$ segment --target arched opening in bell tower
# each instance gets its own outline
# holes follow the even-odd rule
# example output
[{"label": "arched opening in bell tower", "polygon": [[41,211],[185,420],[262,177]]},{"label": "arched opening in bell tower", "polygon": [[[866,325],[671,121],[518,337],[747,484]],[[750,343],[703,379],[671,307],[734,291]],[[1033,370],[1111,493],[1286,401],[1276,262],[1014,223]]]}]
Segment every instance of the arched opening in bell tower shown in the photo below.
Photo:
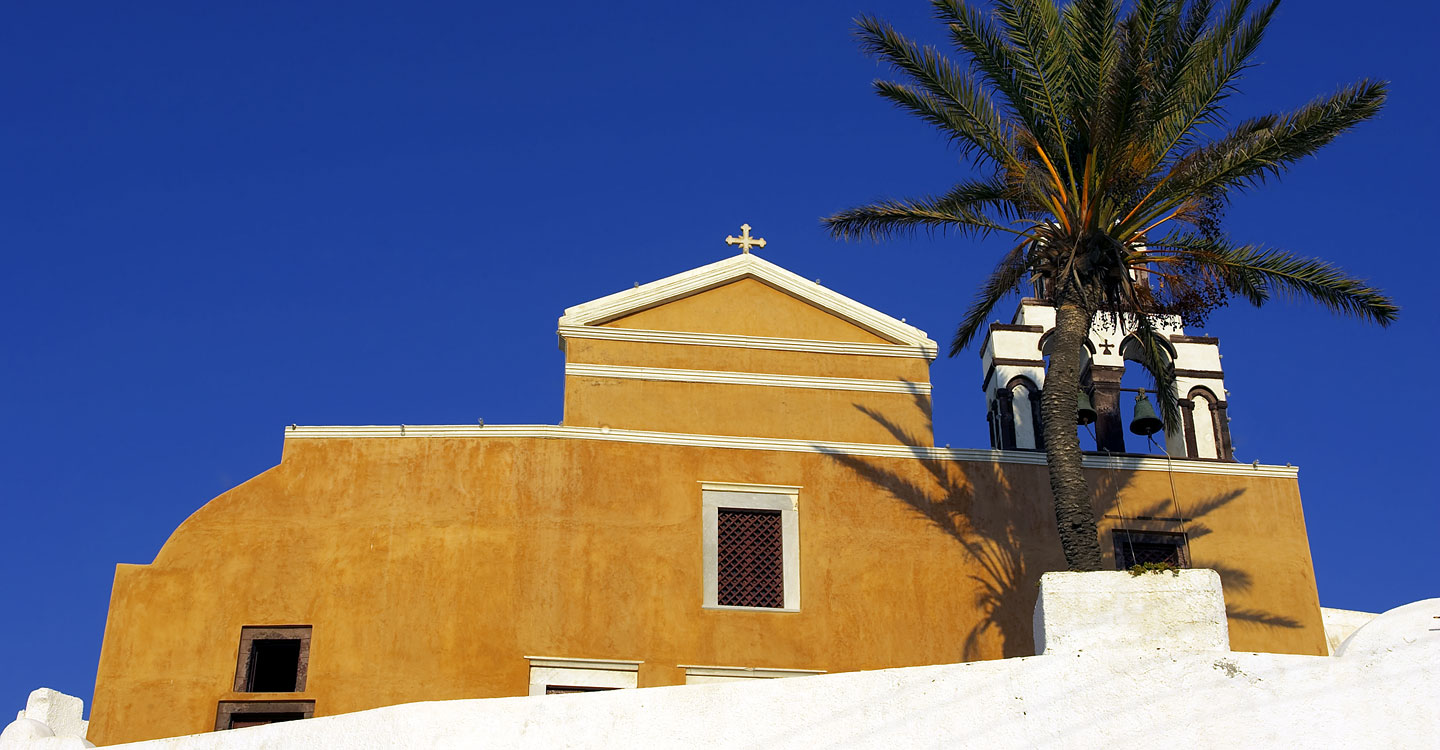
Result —
[{"label": "arched opening in bell tower", "polygon": [[[1186,455],[1182,425],[1163,423],[1161,430],[1148,436],[1135,432],[1136,420],[1140,415],[1137,411],[1143,404],[1148,405],[1145,416],[1155,416],[1163,419],[1155,379],[1144,365],[1145,355],[1142,342],[1133,333],[1125,336],[1117,350],[1124,365],[1118,385],[1118,404],[1126,451],[1132,453],[1165,453],[1178,456]],[[1177,352],[1169,342],[1162,341],[1163,366],[1174,368]],[[1143,393],[1144,401],[1139,398]]]}]

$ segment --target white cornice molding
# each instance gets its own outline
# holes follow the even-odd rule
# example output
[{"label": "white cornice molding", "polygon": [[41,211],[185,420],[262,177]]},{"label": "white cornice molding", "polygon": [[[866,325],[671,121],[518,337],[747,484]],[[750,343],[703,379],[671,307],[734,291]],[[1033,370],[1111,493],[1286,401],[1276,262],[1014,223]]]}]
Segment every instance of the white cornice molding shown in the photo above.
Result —
[{"label": "white cornice molding", "polygon": [[791,496],[797,496],[803,487],[797,486],[741,483],[704,481],[700,482],[703,491],[752,493],[765,494],[777,494]]},{"label": "white cornice molding", "polygon": [[[317,439],[403,438],[522,438],[587,440],[692,447],[789,452],[996,464],[1046,465],[1045,456],[1040,452],[937,448],[932,447],[656,432],[589,427],[544,425],[513,425],[491,426],[467,425],[390,425],[386,426],[289,426],[285,431],[286,440]],[[1293,479],[1298,476],[1299,467],[1142,456],[1111,456],[1085,455],[1082,464],[1087,468],[1133,471],[1166,471],[1171,468],[1176,473],[1283,478]]]},{"label": "white cornice molding", "polygon": [[662,368],[588,364],[584,363],[568,363],[565,367],[565,375],[570,376],[713,384],[742,385],[776,387],[927,395],[933,388],[930,383],[849,378],[804,376],[743,372]]},{"label": "white cornice molding", "polygon": [[740,348],[832,354],[935,359],[939,351],[933,343],[928,346],[905,344],[881,344],[861,342],[847,342],[674,331],[620,328],[564,324],[556,331],[564,339],[589,339],[716,347]]},{"label": "white cornice molding", "polygon": [[741,254],[566,309],[559,325],[595,325],[743,278],[751,276],[894,342],[934,350],[937,345],[921,330],[811,281],[753,254]]},{"label": "white cornice molding", "polygon": [[525,656],[532,667],[571,669],[590,669],[620,671],[637,671],[642,661],[600,659],[583,659],[559,657],[533,656]]}]

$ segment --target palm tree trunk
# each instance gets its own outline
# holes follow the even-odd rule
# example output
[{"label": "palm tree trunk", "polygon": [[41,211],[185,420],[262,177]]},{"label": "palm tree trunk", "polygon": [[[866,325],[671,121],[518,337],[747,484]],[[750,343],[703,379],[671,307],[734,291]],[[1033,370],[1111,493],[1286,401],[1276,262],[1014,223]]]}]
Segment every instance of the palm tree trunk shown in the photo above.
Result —
[{"label": "palm tree trunk", "polygon": [[1091,316],[1077,300],[1067,298],[1057,305],[1049,368],[1042,393],[1042,417],[1048,466],[1058,529],[1067,564],[1071,570],[1090,571],[1101,569],[1102,563],[1097,528],[1082,465],[1082,454],[1076,429],[1076,413],[1083,359],[1082,348],[1088,335]]}]

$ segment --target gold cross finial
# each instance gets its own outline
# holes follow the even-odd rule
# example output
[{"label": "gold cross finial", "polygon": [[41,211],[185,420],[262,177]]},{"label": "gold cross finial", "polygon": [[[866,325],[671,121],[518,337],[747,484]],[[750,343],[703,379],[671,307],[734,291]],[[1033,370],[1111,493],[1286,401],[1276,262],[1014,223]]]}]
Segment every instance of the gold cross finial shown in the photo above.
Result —
[{"label": "gold cross finial", "polygon": [[740,237],[731,236],[727,236],[725,240],[728,245],[740,245],[743,254],[749,254],[752,247],[764,248],[767,242],[761,238],[752,238],[750,234],[751,227],[747,224],[741,224],[742,233]]}]

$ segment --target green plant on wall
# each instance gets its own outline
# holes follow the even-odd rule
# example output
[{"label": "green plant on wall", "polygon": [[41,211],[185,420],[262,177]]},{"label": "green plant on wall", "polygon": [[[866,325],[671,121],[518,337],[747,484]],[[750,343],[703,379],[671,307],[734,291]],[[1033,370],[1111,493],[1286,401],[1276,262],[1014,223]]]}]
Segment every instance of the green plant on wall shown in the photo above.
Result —
[{"label": "green plant on wall", "polygon": [[1146,562],[1132,566],[1127,570],[1132,576],[1137,577],[1147,573],[1159,574],[1167,571],[1178,577],[1180,572],[1180,568],[1167,562]]}]

